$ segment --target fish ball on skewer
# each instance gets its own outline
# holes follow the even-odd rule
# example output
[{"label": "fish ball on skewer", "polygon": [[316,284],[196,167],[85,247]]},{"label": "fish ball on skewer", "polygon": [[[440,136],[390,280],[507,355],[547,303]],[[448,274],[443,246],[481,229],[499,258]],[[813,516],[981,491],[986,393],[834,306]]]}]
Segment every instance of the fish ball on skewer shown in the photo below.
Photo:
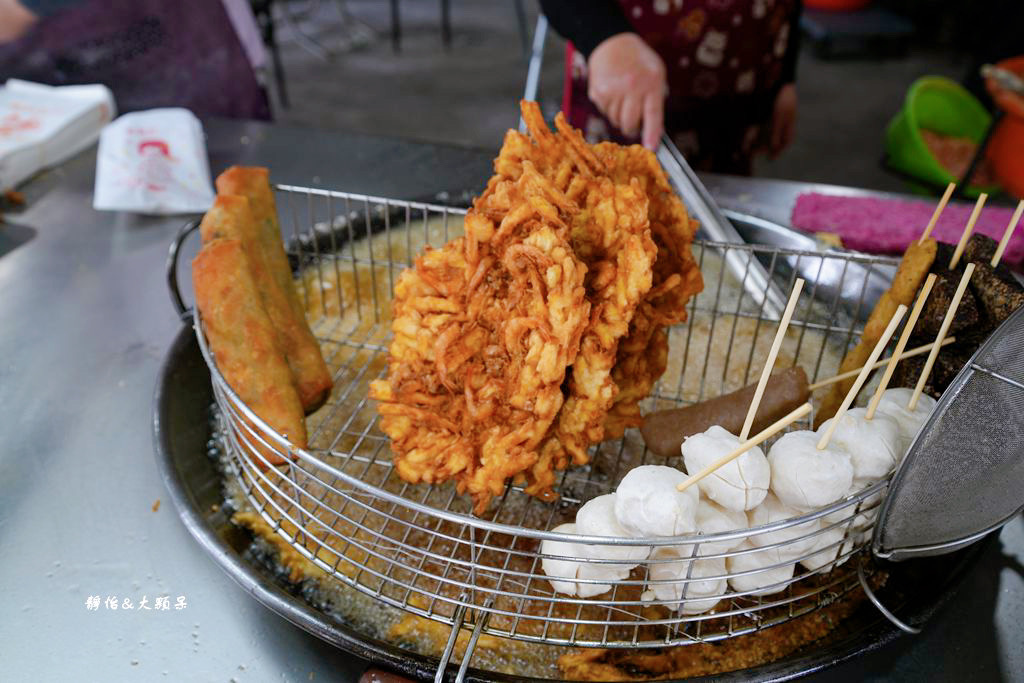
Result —
[{"label": "fish ball on skewer", "polygon": [[905,454],[912,442],[927,420],[937,403],[935,399],[925,394],[921,395],[914,410],[910,410],[907,406],[914,392],[911,388],[891,388],[884,392],[879,402],[877,410],[895,420],[899,426],[901,443],[901,457]]},{"label": "fish ball on skewer", "polygon": [[[757,446],[751,448],[735,459],[719,468],[698,482],[701,491],[724,508],[740,511],[752,509],[764,499],[770,484],[771,472],[763,451]],[[687,472],[693,474],[733,451],[741,444],[739,438],[717,425],[699,434],[688,437],[682,444],[681,449]]]},{"label": "fish ball on skewer", "polygon": [[726,566],[730,575],[746,572],[754,572],[730,577],[727,582],[737,591],[755,596],[769,595],[784,589],[794,574],[796,563],[788,561],[776,548],[758,548],[746,540],[736,550],[753,551],[731,556],[726,561]]},{"label": "fish ball on skewer", "polygon": [[644,465],[630,470],[622,480],[616,492],[614,510],[618,522],[628,534],[636,537],[685,535],[697,530],[695,519],[699,498],[699,489],[693,485],[680,492],[676,487],[686,479],[686,474],[674,468],[660,465]]},{"label": "fish ball on skewer", "polygon": [[771,490],[784,504],[803,510],[817,509],[843,498],[852,485],[853,477],[853,466],[849,455],[843,451],[829,447],[817,449],[818,435],[811,431],[802,430],[786,433],[772,445],[767,458],[771,469]]},{"label": "fish ball on skewer", "polygon": [[[855,481],[876,481],[886,475],[901,458],[904,451],[901,447],[900,427],[898,422],[887,415],[878,413],[870,420],[865,419],[866,408],[852,408],[841,416],[830,441],[830,446],[848,453],[852,462]],[[836,418],[830,418],[817,429],[819,434],[825,433]]]},{"label": "fish ball on skewer", "polygon": [[[688,615],[705,613],[714,608],[727,590],[726,571],[725,561],[721,558],[689,560],[679,554],[680,548],[684,554],[690,549],[668,546],[656,548],[652,555],[648,571],[649,585],[649,590],[644,592],[642,599],[647,600],[656,599],[667,602],[678,603],[670,608]],[[655,583],[663,581],[668,583]]]}]

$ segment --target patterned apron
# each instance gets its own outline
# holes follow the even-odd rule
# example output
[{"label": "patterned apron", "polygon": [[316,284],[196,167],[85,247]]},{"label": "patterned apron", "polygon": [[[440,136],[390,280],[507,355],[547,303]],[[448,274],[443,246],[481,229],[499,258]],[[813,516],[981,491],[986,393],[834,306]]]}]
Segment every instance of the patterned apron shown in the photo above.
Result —
[{"label": "patterned apron", "polygon": [[[779,88],[790,32],[799,29],[790,23],[796,8],[796,0],[617,0],[635,31],[661,56],[666,68],[669,91],[665,106],[665,128],[693,166],[705,170],[749,175],[753,152],[764,144],[775,96]],[[618,131],[587,97],[587,61],[569,45],[567,52],[566,90],[562,105],[570,122],[592,140],[610,139],[620,142],[638,142]]]}]

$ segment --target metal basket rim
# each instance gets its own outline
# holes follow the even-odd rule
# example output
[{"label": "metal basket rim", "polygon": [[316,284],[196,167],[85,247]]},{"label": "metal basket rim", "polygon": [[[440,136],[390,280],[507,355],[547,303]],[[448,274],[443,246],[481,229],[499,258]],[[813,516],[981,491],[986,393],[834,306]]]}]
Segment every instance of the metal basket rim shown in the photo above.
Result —
[{"label": "metal basket rim", "polygon": [[[196,307],[193,323],[201,353],[213,379],[248,420],[270,439],[299,460],[328,473],[339,480],[375,497],[410,510],[457,524],[467,525],[485,531],[535,539],[594,545],[649,546],[654,547],[705,544],[770,533],[820,519],[838,510],[858,505],[889,484],[893,472],[854,494],[824,507],[809,511],[799,516],[764,525],[714,534],[627,538],[570,534],[484,520],[473,515],[449,511],[414,501],[363,481],[323,461],[308,449],[297,447],[272,428],[243,402],[223,377],[206,342],[200,312]],[[889,257],[837,250],[820,251],[751,244],[738,244],[701,240],[693,240],[706,247],[724,249],[738,249],[751,252],[768,251],[779,255],[876,263],[897,262]],[[318,196],[338,198],[393,206],[465,215],[466,209],[435,204],[284,184],[272,184],[274,189],[286,192],[307,193]]]}]

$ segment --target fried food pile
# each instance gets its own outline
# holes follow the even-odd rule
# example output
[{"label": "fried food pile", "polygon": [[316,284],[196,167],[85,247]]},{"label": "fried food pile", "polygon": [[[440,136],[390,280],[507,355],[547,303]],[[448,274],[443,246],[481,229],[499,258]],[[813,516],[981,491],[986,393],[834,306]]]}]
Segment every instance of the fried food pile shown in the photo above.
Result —
[{"label": "fried food pile", "polygon": [[[193,262],[193,282],[197,306],[203,321],[203,328],[219,369],[228,383],[250,409],[300,449],[308,446],[304,414],[312,413],[327,400],[334,381],[304,314],[284,249],[267,168],[232,166],[216,179],[218,194],[212,207],[205,213],[200,226],[203,247]],[[247,437],[255,427],[238,431],[243,446],[261,454],[254,460],[259,467],[287,462],[276,450]]]},{"label": "fried food pile", "polygon": [[521,103],[530,135],[508,131],[488,185],[465,218],[465,235],[436,250],[428,249],[395,283],[392,332],[387,379],[373,382],[369,395],[379,401],[380,427],[390,437],[397,472],[408,482],[438,483],[454,478],[459,492],[472,494],[477,514],[514,478],[532,495],[553,500],[554,471],[588,462],[588,447],[641,423],[638,402],[648,394],[667,364],[667,326],[686,320],[685,303],[704,286],[689,248],[696,229],[652,154],[640,146],[623,147],[609,142],[591,146],[558,115],[555,133],[548,129],[535,102]]}]

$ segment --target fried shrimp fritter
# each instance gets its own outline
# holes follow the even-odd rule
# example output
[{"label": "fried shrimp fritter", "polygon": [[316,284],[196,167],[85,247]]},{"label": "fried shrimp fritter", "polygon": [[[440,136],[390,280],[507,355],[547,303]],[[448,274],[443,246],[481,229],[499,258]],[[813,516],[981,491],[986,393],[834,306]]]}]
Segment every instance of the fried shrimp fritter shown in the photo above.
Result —
[{"label": "fried shrimp fritter", "polygon": [[697,222],[689,217],[681,201],[673,191],[664,172],[651,152],[637,145],[625,147],[611,143],[600,143],[594,146],[596,154],[609,170],[611,177],[617,182],[627,178],[639,182],[649,200],[648,214],[652,236],[657,248],[652,286],[633,317],[628,337],[619,344],[616,364],[611,376],[620,389],[605,421],[604,439],[620,438],[627,428],[642,425],[638,402],[647,396],[666,368],[668,348],[666,327],[686,321],[687,302],[703,289],[703,280],[692,254],[691,245],[698,227]]},{"label": "fried shrimp fritter", "polygon": [[[589,447],[603,439],[605,418],[619,391],[611,376],[620,339],[625,337],[636,309],[650,289],[657,250],[650,233],[647,197],[639,181],[625,177],[618,183],[609,177],[609,169],[577,131],[568,126],[560,115],[556,120],[557,133],[549,130],[534,102],[523,103],[522,112],[531,137],[510,131],[495,166],[497,175],[492,183],[515,178],[527,160],[580,207],[571,224],[571,243],[576,254],[588,268],[586,290],[591,312],[567,386],[567,398],[542,448],[541,457],[527,475],[527,492],[547,498],[553,494],[554,471],[570,464],[586,464]],[[489,189],[480,201],[488,202]]]},{"label": "fried shrimp fritter", "polygon": [[689,248],[697,227],[672,191],[653,154],[639,146],[591,145],[558,114],[551,132],[535,102],[520,103],[529,136],[510,129],[494,165],[495,174],[466,217],[466,237],[426,253],[396,283],[388,380],[374,382],[370,395],[380,401],[381,429],[391,437],[397,472],[407,481],[437,483],[454,477],[460,492],[471,492],[480,513],[511,477],[537,497],[552,499],[556,470],[587,463],[590,446],[640,423],[638,406],[667,364],[667,326],[686,320],[686,303],[703,285]]},{"label": "fried shrimp fritter", "polygon": [[374,381],[369,395],[379,401],[380,427],[391,439],[396,469],[405,481],[438,483],[454,477],[459,491],[472,494],[478,514],[484,510],[492,496],[500,494],[507,480],[529,469],[539,458],[538,448],[564,402],[561,386],[568,366],[575,360],[591,307],[585,297],[586,266],[576,257],[569,242],[569,221],[579,209],[526,162],[519,180],[497,184],[486,208],[472,209],[465,219],[466,235],[437,250],[428,250],[396,282],[388,379]]}]

